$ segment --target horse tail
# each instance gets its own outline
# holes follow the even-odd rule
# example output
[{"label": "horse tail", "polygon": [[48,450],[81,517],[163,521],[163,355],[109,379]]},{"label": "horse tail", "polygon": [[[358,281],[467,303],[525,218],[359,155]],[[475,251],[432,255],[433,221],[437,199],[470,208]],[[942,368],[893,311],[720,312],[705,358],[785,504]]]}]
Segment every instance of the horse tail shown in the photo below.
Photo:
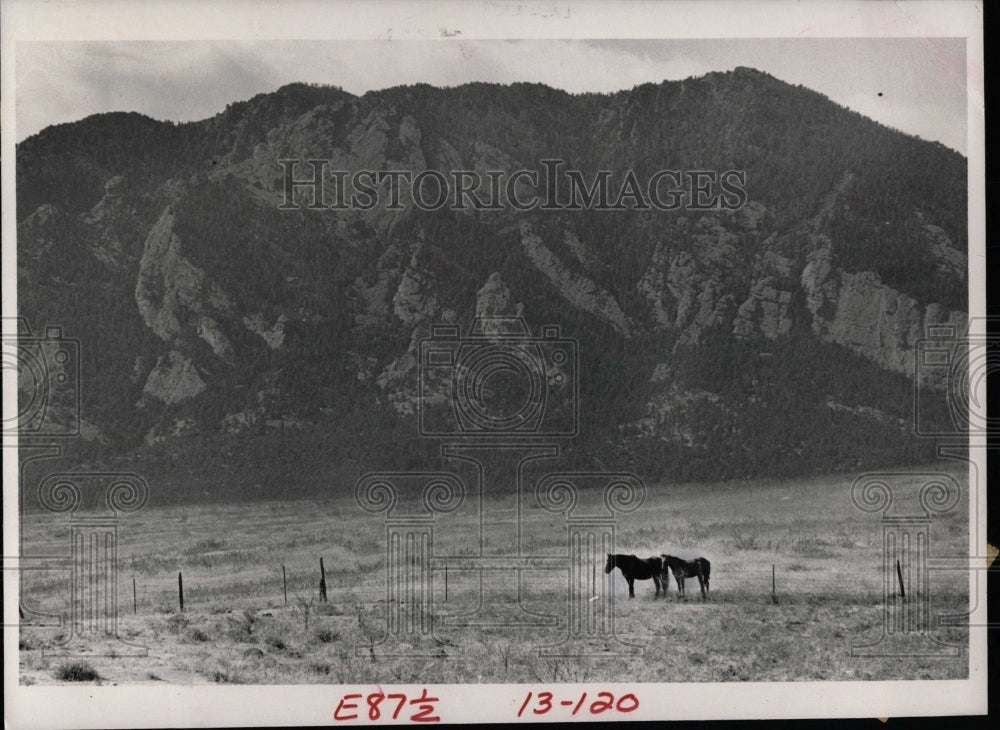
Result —
[{"label": "horse tail", "polygon": [[703,568],[703,572],[706,583],[706,585],[709,581],[710,577],[711,565],[709,560],[702,558]]}]

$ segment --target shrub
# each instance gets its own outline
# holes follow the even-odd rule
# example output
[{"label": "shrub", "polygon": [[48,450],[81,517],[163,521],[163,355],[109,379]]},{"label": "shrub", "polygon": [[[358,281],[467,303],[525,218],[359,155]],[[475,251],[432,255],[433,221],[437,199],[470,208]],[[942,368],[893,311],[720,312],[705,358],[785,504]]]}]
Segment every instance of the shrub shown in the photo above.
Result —
[{"label": "shrub", "polygon": [[254,627],[257,621],[257,613],[252,609],[245,609],[240,617],[226,616],[229,625],[226,633],[229,638],[234,641],[242,641],[251,642],[255,641],[254,631]]},{"label": "shrub", "polygon": [[171,632],[176,634],[187,627],[190,622],[188,618],[182,614],[175,614],[168,619],[166,623],[168,628]]},{"label": "shrub", "polygon": [[60,680],[67,681],[93,681],[99,679],[99,674],[90,664],[84,661],[78,660],[64,663],[55,671],[55,677]]},{"label": "shrub", "polygon": [[337,640],[341,634],[328,628],[323,628],[316,631],[315,638],[322,643],[330,643]]}]

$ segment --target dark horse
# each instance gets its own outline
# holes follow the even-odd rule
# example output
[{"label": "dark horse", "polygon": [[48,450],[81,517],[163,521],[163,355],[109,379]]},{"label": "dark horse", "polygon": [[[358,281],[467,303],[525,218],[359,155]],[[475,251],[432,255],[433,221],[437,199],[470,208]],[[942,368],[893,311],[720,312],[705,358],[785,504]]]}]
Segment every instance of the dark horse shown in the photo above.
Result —
[{"label": "dark horse", "polygon": [[708,596],[711,565],[705,557],[698,557],[690,561],[679,557],[663,554],[661,558],[662,562],[662,574],[661,579],[664,583],[664,593],[669,580],[668,570],[674,574],[680,596],[685,597],[685,578],[698,577],[703,599]]},{"label": "dark horse", "polygon": [[[660,558],[656,557],[641,559],[634,555],[613,554],[609,553],[604,572],[609,574],[616,566],[620,569],[629,587],[629,597],[634,598],[634,580],[640,580],[653,579],[656,590],[655,598],[659,596],[661,588],[661,575],[663,568]],[[664,584],[663,589],[664,595],[666,595],[666,587]]]}]

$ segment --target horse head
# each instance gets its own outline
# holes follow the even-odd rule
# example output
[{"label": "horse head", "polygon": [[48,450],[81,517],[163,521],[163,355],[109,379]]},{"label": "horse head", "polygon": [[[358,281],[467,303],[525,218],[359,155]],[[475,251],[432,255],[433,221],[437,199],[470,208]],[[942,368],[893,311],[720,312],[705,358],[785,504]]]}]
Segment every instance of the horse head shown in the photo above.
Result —
[{"label": "horse head", "polygon": [[607,561],[604,570],[606,574],[611,572],[615,566],[615,561],[614,557],[611,553],[607,553]]}]

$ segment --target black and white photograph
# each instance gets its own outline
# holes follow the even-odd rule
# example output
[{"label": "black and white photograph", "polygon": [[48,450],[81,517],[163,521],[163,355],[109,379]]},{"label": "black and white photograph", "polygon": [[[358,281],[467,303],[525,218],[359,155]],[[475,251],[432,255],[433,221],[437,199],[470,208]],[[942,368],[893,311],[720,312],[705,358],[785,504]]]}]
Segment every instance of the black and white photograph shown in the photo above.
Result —
[{"label": "black and white photograph", "polygon": [[12,727],[115,727],[857,717],[986,713],[986,614],[986,377],[999,360],[986,316],[982,3],[971,2],[519,3],[188,2],[40,4],[15,0],[2,6],[4,628],[5,717]]}]

